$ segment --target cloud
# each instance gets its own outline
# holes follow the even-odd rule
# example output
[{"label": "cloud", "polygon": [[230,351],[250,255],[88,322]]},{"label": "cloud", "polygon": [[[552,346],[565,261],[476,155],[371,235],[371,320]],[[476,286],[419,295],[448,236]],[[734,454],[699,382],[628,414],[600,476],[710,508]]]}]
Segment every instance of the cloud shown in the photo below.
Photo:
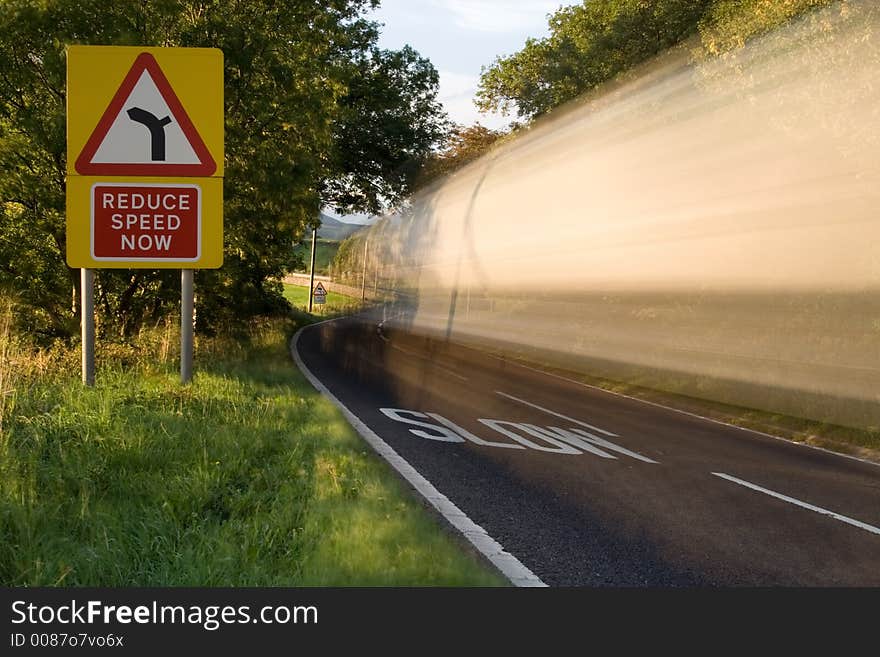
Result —
[{"label": "cloud", "polygon": [[556,10],[560,5],[560,0],[430,0],[432,4],[453,14],[457,26],[464,29],[485,32],[507,33],[544,27],[546,23],[546,16]]},{"label": "cloud", "polygon": [[441,100],[457,97],[463,95],[473,96],[478,86],[479,80],[479,76],[456,73],[448,71],[440,71],[440,96]]},{"label": "cloud", "polygon": [[451,119],[459,124],[468,125],[478,122],[490,128],[500,128],[507,125],[509,120],[497,114],[481,114],[473,103],[479,80],[479,76],[462,74],[445,71],[440,71],[440,87],[439,98]]}]

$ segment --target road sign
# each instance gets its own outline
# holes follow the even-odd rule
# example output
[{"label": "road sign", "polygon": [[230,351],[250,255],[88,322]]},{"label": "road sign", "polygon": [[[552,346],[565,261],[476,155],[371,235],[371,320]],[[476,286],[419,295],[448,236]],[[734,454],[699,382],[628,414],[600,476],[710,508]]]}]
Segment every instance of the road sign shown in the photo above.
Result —
[{"label": "road sign", "polygon": [[[78,175],[222,177],[224,153],[223,134],[223,58],[221,50],[200,48],[150,48],[103,46],[69,46],[68,52],[67,120],[68,136],[67,174]],[[164,135],[164,160],[161,149]]]},{"label": "road sign", "polygon": [[196,261],[200,257],[201,188],[197,185],[97,183],[92,186],[91,203],[91,255],[96,260],[120,260],[165,258],[181,262]]},{"label": "road sign", "polygon": [[327,291],[320,281],[315,287],[313,292],[313,296],[315,303],[320,304],[325,304],[326,302]]},{"label": "road sign", "polygon": [[216,268],[222,264],[223,89],[223,56],[217,49],[72,46],[68,48],[67,264],[75,268]]},{"label": "road sign", "polygon": [[166,77],[152,54],[145,52],[139,54],[91,134],[75,163],[76,172],[81,174],[150,176],[159,175],[211,176],[218,167]]},{"label": "road sign", "polygon": [[71,267],[98,268],[215,268],[222,266],[222,179],[181,178],[170,181],[160,178],[127,179],[75,176],[67,180],[67,260]]}]

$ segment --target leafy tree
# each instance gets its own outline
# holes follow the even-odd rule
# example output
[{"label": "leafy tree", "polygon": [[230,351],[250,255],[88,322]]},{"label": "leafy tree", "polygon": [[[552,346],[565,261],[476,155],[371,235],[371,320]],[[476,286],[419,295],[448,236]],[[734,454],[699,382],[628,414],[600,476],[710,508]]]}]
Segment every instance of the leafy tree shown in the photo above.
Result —
[{"label": "leafy tree", "polygon": [[510,56],[497,58],[493,64],[483,70],[476,102],[481,109],[516,113],[527,120],[540,116],[699,33],[698,52],[702,56],[717,56],[742,47],[748,40],[774,29],[792,18],[819,7],[836,3],[844,14],[853,3],[849,0],[586,0],[583,4],[560,9],[549,18],[550,35],[542,39],[529,39],[522,50]]},{"label": "leafy tree", "polygon": [[850,3],[846,0],[715,0],[700,25],[701,40],[705,52],[710,55],[718,55],[744,46],[748,40],[772,30],[786,21],[807,11],[831,4],[836,1],[842,8]]},{"label": "leafy tree", "polygon": [[361,283],[360,277],[362,276],[363,264],[364,240],[368,238],[365,230],[348,237],[342,241],[330,265],[330,274],[334,280],[354,285]]},{"label": "leafy tree", "polygon": [[[855,159],[871,151],[868,145],[880,145],[880,137],[872,121],[853,122],[851,118],[874,106],[875,72],[880,64],[880,49],[875,29],[880,21],[880,3],[854,0],[717,0],[699,27],[702,49],[694,50],[696,82],[709,93],[735,94],[741,100],[744,112],[773,103],[774,111],[771,117],[762,119],[791,138],[810,141],[821,135],[849,160],[854,171],[872,166],[867,160],[858,166]],[[769,87],[765,79],[752,73],[754,61],[772,59],[776,71],[797,71],[798,84]],[[758,37],[761,41],[750,48],[743,47]],[[752,103],[754,96],[761,96],[762,103]]]},{"label": "leafy tree", "polygon": [[[410,174],[404,174],[408,160],[425,152],[444,131],[444,118],[437,103],[437,77],[430,63],[408,48],[398,53],[376,49],[377,26],[361,16],[379,0],[296,0],[280,3],[269,0],[118,0],[110,4],[101,0],[5,0],[0,6],[0,289],[18,298],[22,328],[46,336],[67,336],[77,327],[70,294],[79,277],[64,266],[65,84],[65,45],[70,44],[218,47],[225,53],[226,148],[225,199],[225,256],[223,269],[196,272],[201,328],[218,327],[252,314],[267,312],[283,304],[279,285],[269,282],[292,266],[293,246],[317,219],[319,208],[328,204],[369,211],[405,192]],[[100,270],[97,277],[98,301],[105,330],[135,333],[144,321],[158,320],[175,306],[179,288],[177,272]]]},{"label": "leafy tree", "polygon": [[478,106],[485,111],[516,111],[521,118],[532,119],[572,99],[674,45],[696,32],[699,21],[711,4],[711,0],[589,0],[580,5],[563,8],[552,14],[549,21],[550,35],[543,39],[529,39],[522,50],[508,57],[499,58],[483,72],[477,96]]},{"label": "leafy tree", "polygon": [[444,148],[428,157],[424,163],[415,184],[416,188],[424,187],[437,179],[447,175],[475,160],[485,153],[500,139],[504,137],[507,133],[490,129],[478,123],[471,126],[456,125],[449,133]]},{"label": "leafy tree", "polygon": [[346,146],[336,150],[334,165],[337,175],[327,181],[324,198],[340,212],[364,211],[377,214],[410,192],[420,164],[447,135],[448,125],[436,95],[440,79],[432,64],[406,45],[401,51],[390,51],[373,48],[356,58],[354,74],[348,84],[348,91],[340,100],[342,111],[335,132],[336,142]]}]

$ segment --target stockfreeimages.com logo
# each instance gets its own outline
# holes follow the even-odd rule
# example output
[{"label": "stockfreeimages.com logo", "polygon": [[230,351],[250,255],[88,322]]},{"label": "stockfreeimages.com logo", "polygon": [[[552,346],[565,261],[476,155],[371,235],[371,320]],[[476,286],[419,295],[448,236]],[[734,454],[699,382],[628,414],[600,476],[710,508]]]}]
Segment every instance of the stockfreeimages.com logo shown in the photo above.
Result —
[{"label": "stockfreeimages.com logo", "polygon": [[132,624],[151,625],[175,624],[180,625],[197,625],[209,631],[215,631],[224,625],[257,623],[266,624],[318,624],[318,611],[316,606],[265,606],[254,612],[250,606],[192,605],[164,605],[155,601],[147,605],[110,605],[97,600],[90,600],[84,603],[72,600],[68,603],[56,605],[47,604],[43,605],[18,601],[12,602],[12,624],[17,625],[76,625],[111,624],[128,625]]}]

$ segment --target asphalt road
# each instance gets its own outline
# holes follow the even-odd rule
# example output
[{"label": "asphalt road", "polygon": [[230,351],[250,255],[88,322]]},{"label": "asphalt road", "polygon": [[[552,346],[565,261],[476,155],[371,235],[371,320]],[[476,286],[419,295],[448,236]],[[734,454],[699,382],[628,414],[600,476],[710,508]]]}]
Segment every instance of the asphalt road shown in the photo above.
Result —
[{"label": "asphalt road", "polygon": [[578,384],[469,349],[377,327],[351,318],[308,327],[297,342],[298,354],[310,371],[349,409],[447,497],[548,585],[680,587],[684,586],[880,586],[880,467],[714,422]]}]

